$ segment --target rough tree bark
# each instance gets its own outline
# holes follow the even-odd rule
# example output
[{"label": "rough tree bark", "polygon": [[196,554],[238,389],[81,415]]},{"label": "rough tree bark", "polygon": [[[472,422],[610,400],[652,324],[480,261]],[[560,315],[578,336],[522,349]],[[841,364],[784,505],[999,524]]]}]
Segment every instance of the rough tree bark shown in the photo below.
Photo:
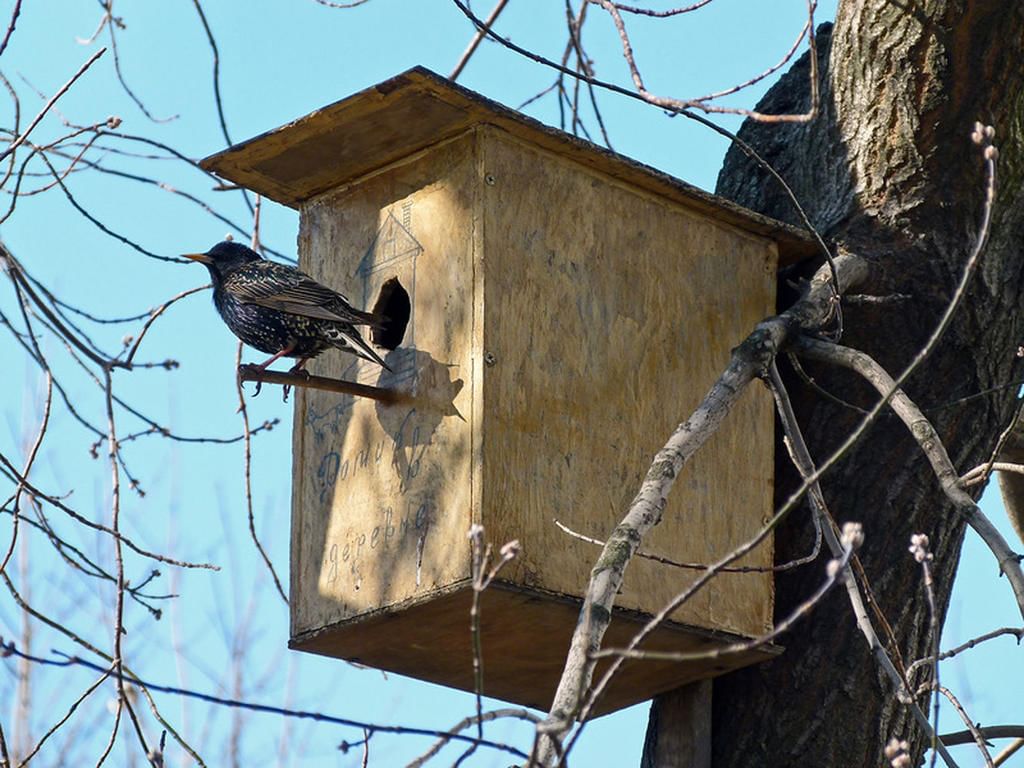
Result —
[{"label": "rough tree bark", "polygon": [[[835,26],[824,25],[819,33],[823,113],[810,125],[746,124],[740,134],[787,178],[822,233],[873,262],[867,294],[908,297],[880,303],[844,302],[844,344],[866,351],[896,376],[933,331],[976,235],[983,196],[982,161],[969,136],[975,119],[994,125],[999,153],[998,199],[992,235],[965,301],[940,345],[904,388],[933,422],[961,473],[988,458],[1016,403],[1016,388],[1005,384],[1024,377],[1024,364],[1015,354],[1024,337],[1024,189],[1021,185],[1024,165],[1024,4],[1002,0],[853,0],[841,2]],[[891,736],[910,740],[915,758],[925,749],[921,733],[873,661],[839,589],[797,630],[782,640],[788,650],[776,660],[714,681],[712,733],[714,768],[761,766],[864,766],[884,764],[882,749]],[[940,611],[945,614],[965,527],[941,492],[924,456],[897,419],[885,418],[823,480],[824,491],[837,521],[862,521],[867,540],[860,554],[873,590],[897,637],[901,656],[908,663],[929,651],[929,617],[918,566],[906,552],[912,533],[927,532],[933,545]],[[813,456],[826,457],[858,422],[858,413],[830,403],[792,374],[786,379]],[[735,147],[727,156],[718,184],[719,193],[761,212],[796,223],[795,212],[776,184]],[[807,108],[807,56],[757,106],[762,112],[799,112]],[[776,616],[784,616],[821,581],[826,554],[815,565],[777,576]],[[837,395],[867,408],[876,396],[847,372],[805,364],[816,380]],[[812,538],[807,513],[791,517],[776,536],[776,560],[785,562],[807,552]],[[777,502],[785,499],[798,482],[782,446],[776,451]],[[670,697],[655,704],[649,740],[673,726]]]}]

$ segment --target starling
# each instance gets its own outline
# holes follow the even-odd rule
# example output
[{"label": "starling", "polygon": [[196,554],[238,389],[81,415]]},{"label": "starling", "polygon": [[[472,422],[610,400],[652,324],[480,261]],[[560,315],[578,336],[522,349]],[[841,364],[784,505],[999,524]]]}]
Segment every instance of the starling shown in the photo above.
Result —
[{"label": "starling", "polygon": [[338,348],[390,370],[386,363],[364,340],[355,326],[382,327],[382,320],[373,314],[354,309],[344,296],[324,286],[296,268],[263,259],[258,253],[239,243],[224,240],[204,253],[184,255],[206,265],[211,275],[214,290],[213,299],[218,313],[233,333],[246,344],[273,356],[257,367],[262,370],[281,357],[299,358],[292,371],[300,371],[307,361],[331,347]]}]

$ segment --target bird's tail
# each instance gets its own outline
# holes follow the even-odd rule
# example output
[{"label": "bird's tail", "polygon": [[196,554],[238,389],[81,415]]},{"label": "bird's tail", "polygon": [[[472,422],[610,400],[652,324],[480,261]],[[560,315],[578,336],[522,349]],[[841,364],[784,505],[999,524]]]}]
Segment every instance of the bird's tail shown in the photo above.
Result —
[{"label": "bird's tail", "polygon": [[357,329],[352,325],[335,324],[328,332],[327,336],[335,346],[356,356],[379,365],[389,372],[393,371],[382,358],[366,343]]},{"label": "bird's tail", "polygon": [[388,317],[378,312],[366,312],[353,308],[348,312],[351,316],[351,322],[355,325],[366,325],[373,329],[382,329],[386,328],[389,321]]}]

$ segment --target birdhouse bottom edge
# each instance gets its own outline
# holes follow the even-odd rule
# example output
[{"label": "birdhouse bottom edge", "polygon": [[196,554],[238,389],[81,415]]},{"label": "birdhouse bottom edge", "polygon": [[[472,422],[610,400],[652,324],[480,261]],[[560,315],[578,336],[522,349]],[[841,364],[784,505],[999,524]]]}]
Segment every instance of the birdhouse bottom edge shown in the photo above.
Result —
[{"label": "birdhouse bottom edge", "polygon": [[[288,648],[345,660],[470,692],[474,689],[472,642],[469,620],[473,592],[468,580],[443,593],[410,600],[312,629],[293,631]],[[547,711],[559,679],[581,604],[579,599],[495,581],[480,598],[480,624],[483,670],[483,695]],[[593,711],[593,717],[607,714],[700,679],[710,678],[777,656],[784,649],[774,644],[752,650],[691,661],[627,660]],[[643,642],[641,649],[687,653],[712,651],[749,639],[731,633],[667,622]],[[602,647],[624,647],[650,616],[617,608]],[[602,659],[597,668],[598,679],[608,662]]]}]

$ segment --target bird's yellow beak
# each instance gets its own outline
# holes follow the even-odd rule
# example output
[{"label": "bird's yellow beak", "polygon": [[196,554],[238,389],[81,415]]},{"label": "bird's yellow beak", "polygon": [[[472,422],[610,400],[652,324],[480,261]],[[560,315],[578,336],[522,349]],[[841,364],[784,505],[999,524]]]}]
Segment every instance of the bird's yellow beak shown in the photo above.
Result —
[{"label": "bird's yellow beak", "polygon": [[203,253],[191,253],[187,254],[182,254],[183,257],[205,264],[211,264],[212,260],[207,254]]}]

